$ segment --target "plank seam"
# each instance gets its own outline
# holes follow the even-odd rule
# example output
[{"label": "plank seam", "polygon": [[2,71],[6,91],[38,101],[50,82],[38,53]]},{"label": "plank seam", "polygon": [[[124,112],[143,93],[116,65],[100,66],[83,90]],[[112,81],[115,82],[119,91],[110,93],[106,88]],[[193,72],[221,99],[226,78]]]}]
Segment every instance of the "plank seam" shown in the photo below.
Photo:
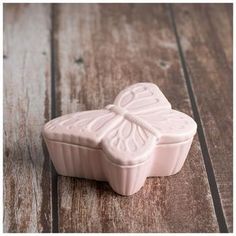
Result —
[{"label": "plank seam", "polygon": [[213,167],[212,164],[206,141],[204,130],[201,119],[199,111],[197,105],[196,100],[191,82],[191,79],[188,72],[186,62],[182,48],[176,24],[175,19],[174,13],[171,5],[169,5],[169,9],[171,21],[173,29],[176,39],[178,50],[183,71],[190,100],[194,118],[198,125],[198,130],[197,130],[203,158],[206,171],[210,188],[211,193],[213,201],[215,213],[217,218],[218,223],[220,232],[223,233],[228,233],[228,230],[220,198],[218,187],[217,185]]},{"label": "plank seam", "polygon": [[[51,117],[52,119],[56,117],[57,116],[56,107],[56,72],[55,51],[54,47],[55,27],[55,17],[54,4],[51,4],[51,36],[50,34],[51,40],[51,46],[50,44],[51,50]],[[51,171],[51,186],[52,196],[51,200],[52,212],[52,232],[54,233],[58,233],[58,191],[57,186],[58,180],[58,176],[52,161],[50,161]]]}]

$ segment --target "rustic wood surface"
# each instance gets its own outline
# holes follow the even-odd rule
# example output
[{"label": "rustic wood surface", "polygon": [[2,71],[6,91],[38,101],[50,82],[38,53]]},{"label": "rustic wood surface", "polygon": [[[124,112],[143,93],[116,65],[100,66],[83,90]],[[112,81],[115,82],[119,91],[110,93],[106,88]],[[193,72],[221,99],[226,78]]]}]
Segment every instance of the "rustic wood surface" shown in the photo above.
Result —
[{"label": "rustic wood surface", "polygon": [[51,217],[50,164],[46,149],[41,137],[41,130],[43,125],[50,117],[50,30],[50,6],[44,5],[20,5],[4,4],[4,114],[4,228],[4,232],[47,232],[51,230]]},{"label": "rustic wood surface", "polygon": [[[176,5],[155,4],[5,4],[4,9],[4,189],[4,232],[228,232],[232,232],[232,6],[228,4],[209,5],[203,4]],[[56,176],[50,165],[47,152],[41,138],[40,132],[44,123],[52,117],[82,110],[100,108],[112,102],[119,91],[128,85],[142,81],[149,81],[158,85],[175,108],[192,116],[199,122],[199,137],[196,135],[188,157],[181,172],[171,177],[149,178],[143,188],[133,196],[127,197],[120,196],[113,192],[107,183],[60,176]],[[225,17],[219,17],[220,12]]]},{"label": "rustic wood surface", "polygon": [[176,14],[176,23],[181,42],[188,41],[189,45],[188,49],[184,51],[188,72],[193,86],[199,112],[206,139],[208,149],[220,195],[223,208],[229,230],[232,232],[233,226],[233,187],[232,183],[233,173],[233,162],[232,155],[233,137],[232,121],[233,103],[232,56],[233,51],[232,46],[232,4],[220,5],[216,4],[206,5],[200,5],[182,5],[173,7]]}]

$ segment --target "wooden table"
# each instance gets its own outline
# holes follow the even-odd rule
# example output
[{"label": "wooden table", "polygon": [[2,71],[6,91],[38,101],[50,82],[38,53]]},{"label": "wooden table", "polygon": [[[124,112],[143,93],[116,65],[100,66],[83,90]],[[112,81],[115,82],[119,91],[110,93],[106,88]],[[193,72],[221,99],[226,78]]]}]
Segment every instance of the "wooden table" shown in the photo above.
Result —
[{"label": "wooden table", "polygon": [[[233,232],[232,207],[232,69],[232,4],[63,4],[59,5],[41,4],[4,4],[4,188],[4,232]],[[107,183],[57,176],[41,136],[41,131],[44,123],[53,118],[67,113],[89,109],[101,108],[112,102],[118,92],[126,86],[141,81],[153,82],[158,85],[175,108],[192,116],[198,124],[198,131],[182,171],[172,177],[148,178],[144,187],[135,195],[128,197],[122,197],[113,192]]]}]

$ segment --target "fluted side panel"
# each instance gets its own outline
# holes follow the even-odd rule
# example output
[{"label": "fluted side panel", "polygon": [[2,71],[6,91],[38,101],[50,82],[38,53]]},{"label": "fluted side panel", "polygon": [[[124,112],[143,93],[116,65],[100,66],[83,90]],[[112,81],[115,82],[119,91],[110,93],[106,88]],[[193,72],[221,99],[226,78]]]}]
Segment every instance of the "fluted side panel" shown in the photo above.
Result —
[{"label": "fluted side panel", "polygon": [[59,142],[52,141],[45,139],[49,150],[50,156],[57,172],[61,175],[91,179],[110,182],[109,183],[113,190],[122,195],[131,195],[137,192],[144,184],[147,177],[152,176],[168,176],[177,173],[182,167],[186,158],[192,142],[192,138],[184,142],[172,144],[166,144],[158,145],[148,160],[138,165],[124,166],[113,163],[107,158],[105,153],[100,149],[89,148],[81,146]]}]

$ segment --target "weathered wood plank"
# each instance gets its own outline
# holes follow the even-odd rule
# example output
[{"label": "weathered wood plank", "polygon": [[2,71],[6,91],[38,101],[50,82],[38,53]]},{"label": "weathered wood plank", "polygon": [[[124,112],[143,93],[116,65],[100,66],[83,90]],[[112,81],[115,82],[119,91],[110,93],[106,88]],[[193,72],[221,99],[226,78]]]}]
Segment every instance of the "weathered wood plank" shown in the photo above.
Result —
[{"label": "weathered wood plank", "polygon": [[[161,88],[175,108],[191,115],[190,103],[184,79],[181,70],[175,36],[172,29],[171,21],[167,7],[162,4],[117,4],[107,5],[87,4],[67,5],[62,4],[55,7],[55,14],[56,30],[54,40],[57,63],[57,102],[58,115],[88,109],[101,108],[112,102],[118,92],[125,87],[136,82],[145,81],[154,82]],[[213,207],[212,199],[197,137],[196,137],[187,160],[181,172],[174,176],[162,178],[148,178],[145,185],[136,195],[128,197],[122,197],[113,192],[108,184],[104,183],[60,176],[58,184],[59,204],[59,232],[218,232],[219,230]]]},{"label": "weathered wood plank", "polygon": [[233,178],[232,137],[233,133],[232,120],[233,103],[232,56],[232,4],[191,4],[189,5],[175,5],[174,10],[176,18],[177,28],[181,43],[188,40],[189,44],[187,49],[184,53],[188,70],[192,83],[206,138],[206,140],[216,179],[227,225],[231,233],[233,230],[233,188],[232,184]]},{"label": "weathered wood plank", "polygon": [[4,98],[4,232],[51,232],[51,220],[50,168],[48,156],[41,138],[41,130],[44,122],[48,120],[50,115],[50,5],[32,4],[4,4]]}]

